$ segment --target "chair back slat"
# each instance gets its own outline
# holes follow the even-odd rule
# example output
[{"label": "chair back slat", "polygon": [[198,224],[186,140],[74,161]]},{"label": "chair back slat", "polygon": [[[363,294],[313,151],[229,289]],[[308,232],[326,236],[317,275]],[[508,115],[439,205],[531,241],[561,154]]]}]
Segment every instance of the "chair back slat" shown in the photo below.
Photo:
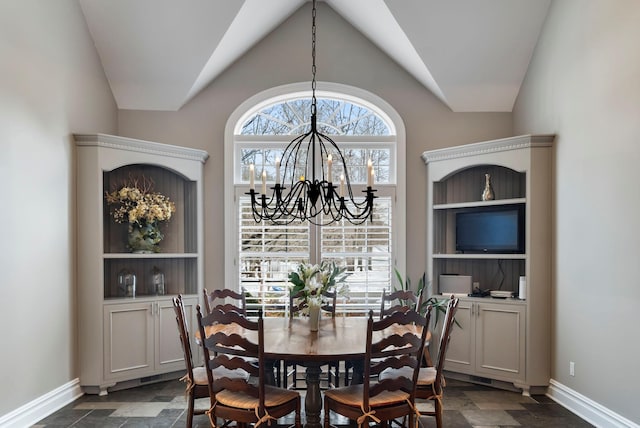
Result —
[{"label": "chair back slat", "polygon": [[[389,293],[384,289],[381,299],[380,318],[381,319],[395,312],[406,312],[410,310],[417,310],[419,303],[419,299],[412,290],[399,290]],[[390,306],[386,307],[388,303]]]},{"label": "chair back slat", "polygon": [[249,341],[244,337],[239,334],[233,333],[234,334],[229,334],[222,332],[217,332],[206,338],[206,345],[212,350],[219,352],[224,352],[225,354],[246,357],[255,357],[259,351],[258,345]]},{"label": "chair back slat", "polygon": [[246,372],[255,376],[258,376],[257,368],[255,364],[252,364],[252,361],[245,358],[238,357],[233,355],[229,356],[225,354],[220,354],[218,358],[214,358],[210,365],[211,368],[215,369],[220,367],[228,369],[240,369]]},{"label": "chair back slat", "polygon": [[[245,316],[246,316],[246,291],[243,286],[240,292],[228,289],[221,289],[215,290],[209,293],[207,289],[203,289],[203,298],[205,310],[208,315],[214,308],[218,308],[226,312],[233,311],[238,312]],[[227,299],[233,300],[233,302],[228,302]]]},{"label": "chair back slat", "polygon": [[[303,309],[308,307],[308,303],[304,299],[305,296],[302,290],[294,294],[289,292],[289,309],[290,307],[289,316],[292,318]],[[331,313],[331,317],[335,319],[337,300],[337,292],[334,290],[327,290],[322,293],[324,302],[321,307],[322,310]]]},{"label": "chair back slat", "polygon": [[325,299],[324,303],[321,307],[321,309],[327,312],[331,313],[331,317],[335,319],[337,304],[337,292],[334,290],[328,290],[321,293]]},{"label": "chair back slat", "polygon": [[303,309],[308,307],[306,300],[304,300],[305,295],[303,290],[296,293],[289,293],[289,315],[291,319],[298,313],[302,311]]},{"label": "chair back slat", "polygon": [[[405,354],[405,346],[415,347],[420,345],[420,337],[412,332],[407,332],[406,334],[400,335],[395,334],[372,344],[372,358],[382,358],[387,356],[400,355]],[[394,349],[389,349],[390,346]]]}]

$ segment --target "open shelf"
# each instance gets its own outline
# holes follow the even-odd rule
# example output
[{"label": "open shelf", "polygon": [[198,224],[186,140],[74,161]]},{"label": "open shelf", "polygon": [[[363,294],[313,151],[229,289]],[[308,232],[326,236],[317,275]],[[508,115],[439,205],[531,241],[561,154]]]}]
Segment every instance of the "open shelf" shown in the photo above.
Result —
[{"label": "open shelf", "polygon": [[454,203],[438,204],[433,206],[433,210],[442,210],[464,208],[468,208],[490,206],[498,206],[518,204],[522,204],[526,203],[526,198],[512,198],[508,199],[504,199],[487,201],[480,201],[464,202]]}]

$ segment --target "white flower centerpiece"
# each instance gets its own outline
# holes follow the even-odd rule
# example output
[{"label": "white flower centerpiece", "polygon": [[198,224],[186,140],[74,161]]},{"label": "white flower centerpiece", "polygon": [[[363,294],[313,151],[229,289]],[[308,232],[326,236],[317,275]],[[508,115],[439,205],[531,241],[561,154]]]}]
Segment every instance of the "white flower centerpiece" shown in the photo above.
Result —
[{"label": "white flower centerpiece", "polygon": [[134,180],[129,184],[111,192],[105,192],[106,203],[117,207],[110,212],[116,223],[128,223],[128,248],[135,253],[154,253],[160,251],[159,244],[164,237],[159,228],[159,223],[170,219],[176,208],[175,204],[166,196],[153,190],[153,181],[144,177],[140,181]]},{"label": "white flower centerpiece", "polygon": [[306,263],[302,263],[298,266],[297,271],[289,273],[289,280],[292,285],[290,292],[294,295],[302,291],[306,306],[302,312],[310,317],[310,327],[312,331],[317,331],[319,319],[320,309],[324,302],[323,293],[335,287],[338,294],[344,296],[348,295],[348,285],[344,282],[347,276],[345,267],[338,267],[335,262],[323,262],[320,264],[311,265]]}]

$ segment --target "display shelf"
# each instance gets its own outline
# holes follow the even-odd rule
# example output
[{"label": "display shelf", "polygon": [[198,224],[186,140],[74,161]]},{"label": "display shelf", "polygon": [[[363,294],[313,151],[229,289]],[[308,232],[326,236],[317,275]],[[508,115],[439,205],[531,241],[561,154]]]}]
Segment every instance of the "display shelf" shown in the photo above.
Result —
[{"label": "display shelf", "polygon": [[[476,203],[485,204],[500,204],[499,200],[519,199],[526,197],[526,176],[508,167],[488,164],[468,166],[452,175],[434,183],[433,190],[433,205]],[[485,184],[485,174],[490,174],[493,189],[496,196],[496,201],[482,201],[482,194]]]},{"label": "display shelf", "polygon": [[457,203],[435,204],[433,207],[434,210],[442,210],[464,208],[469,208],[491,206],[498,206],[518,204],[526,204],[526,198],[512,198],[510,199],[501,199],[497,200],[483,201],[461,202]]},{"label": "display shelf", "polygon": [[[126,165],[110,170],[103,170],[103,192],[111,192],[119,189],[134,182],[142,183],[145,179],[153,184],[152,191],[161,193],[175,203],[177,209],[169,221],[160,222],[160,231],[164,234],[164,238],[159,245],[162,253],[191,253],[197,251],[197,229],[196,214],[197,210],[196,183],[171,169],[167,167],[137,163]],[[105,203],[103,219],[104,231],[104,253],[130,253],[127,247],[128,224],[116,223],[109,213],[112,207]]]},{"label": "display shelf", "polygon": [[156,294],[153,279],[154,269],[157,269],[164,274],[164,284],[165,294],[198,294],[197,269],[197,258],[171,257],[161,258],[149,257],[147,258],[128,258],[106,259],[104,267],[104,298],[126,298],[127,296],[120,290],[118,282],[118,274],[123,271],[127,271],[136,275],[136,296],[148,296]]},{"label": "display shelf", "polygon": [[494,260],[498,259],[509,260],[526,260],[526,254],[495,254],[479,253],[477,254],[433,254],[433,259],[475,259]]},{"label": "display shelf", "polygon": [[106,259],[147,259],[178,258],[196,258],[199,256],[198,253],[163,253],[145,254],[123,253],[107,253],[102,256]]},{"label": "display shelf", "polygon": [[[84,392],[104,394],[117,383],[145,377],[164,376],[173,371],[184,369],[182,349],[175,333],[175,319],[171,298],[178,294],[189,296],[189,305],[194,308],[198,304],[203,286],[203,201],[203,165],[209,154],[200,150],[102,134],[75,135],[77,151],[78,321],[78,342],[80,382]],[[115,223],[104,195],[137,182],[139,187],[145,183],[154,183],[149,191],[161,193],[175,203],[177,209],[170,219],[159,224],[163,236],[158,253],[133,254],[127,246],[128,224]],[[136,289],[119,283],[119,272],[135,277]],[[165,281],[153,281],[158,272],[163,274]],[[195,325],[195,311],[190,311],[189,321]]]},{"label": "display shelf", "polygon": [[[427,166],[427,276],[431,282],[434,293],[440,294],[439,275],[463,275],[471,277],[473,285],[485,290],[497,290],[517,292],[520,277],[527,277],[525,300],[463,297],[457,317],[463,327],[453,331],[445,369],[469,375],[469,380],[479,377],[511,382],[527,394],[532,386],[547,386],[550,378],[550,325],[549,318],[551,271],[551,150],[554,137],[547,135],[526,135],[425,152],[422,156]],[[504,206],[521,204],[524,215],[524,251],[520,253],[457,253],[456,248],[456,214],[464,210]],[[490,175],[495,199],[482,201],[486,173]]]}]

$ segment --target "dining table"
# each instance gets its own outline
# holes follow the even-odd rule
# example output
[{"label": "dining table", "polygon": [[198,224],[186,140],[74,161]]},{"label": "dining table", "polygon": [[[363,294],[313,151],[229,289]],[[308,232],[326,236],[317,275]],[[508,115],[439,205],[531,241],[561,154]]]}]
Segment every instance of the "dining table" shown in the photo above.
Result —
[{"label": "dining table", "polygon": [[[293,362],[306,368],[306,393],[304,405],[306,419],[304,426],[308,428],[321,428],[322,397],[320,383],[321,366],[331,361],[350,361],[353,365],[353,374],[351,383],[362,383],[363,365],[366,350],[367,324],[368,317],[337,316],[333,318],[321,318],[318,331],[311,331],[307,317],[263,317],[264,341],[264,356],[268,367],[265,382],[275,384],[274,363],[284,360]],[[206,330],[207,337],[213,331]],[[416,335],[420,333],[416,328]]]}]

